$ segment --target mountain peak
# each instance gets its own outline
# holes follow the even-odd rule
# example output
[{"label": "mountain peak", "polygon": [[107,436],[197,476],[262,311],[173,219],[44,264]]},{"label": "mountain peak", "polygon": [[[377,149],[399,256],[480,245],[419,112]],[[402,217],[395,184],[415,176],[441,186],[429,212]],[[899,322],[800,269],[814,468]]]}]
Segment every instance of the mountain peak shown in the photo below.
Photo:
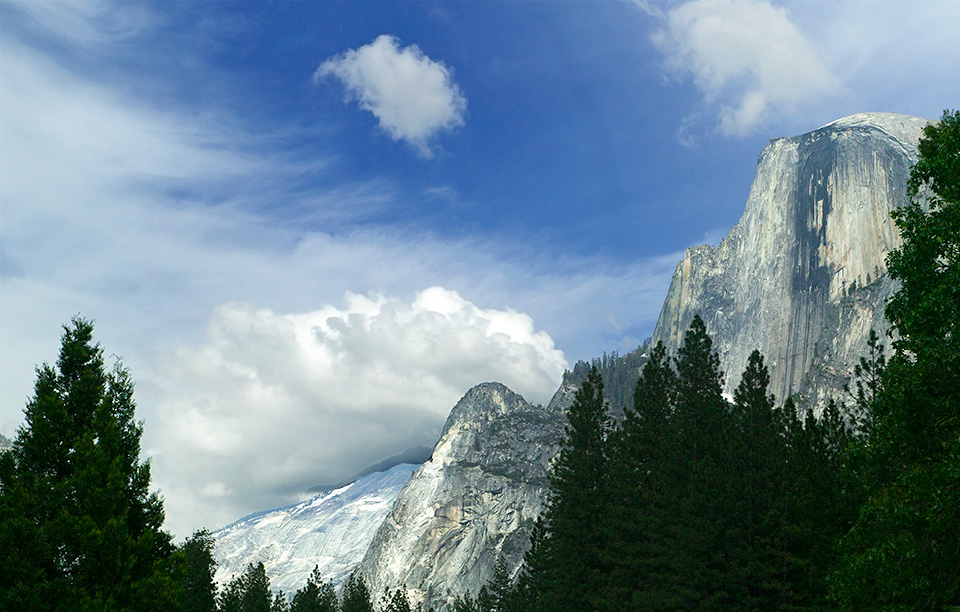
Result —
[{"label": "mountain peak", "polygon": [[911,148],[915,148],[917,143],[917,134],[925,126],[933,121],[928,119],[902,114],[887,112],[865,112],[854,114],[838,119],[823,126],[816,131],[832,128],[837,129],[863,127],[876,129],[885,133]]}]

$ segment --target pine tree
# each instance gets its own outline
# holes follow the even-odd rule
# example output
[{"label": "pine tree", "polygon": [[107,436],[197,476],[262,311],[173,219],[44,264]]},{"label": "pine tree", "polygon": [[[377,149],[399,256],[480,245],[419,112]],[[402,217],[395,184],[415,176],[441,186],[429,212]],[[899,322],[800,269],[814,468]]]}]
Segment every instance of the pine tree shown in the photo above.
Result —
[{"label": "pine tree", "polygon": [[244,584],[243,575],[239,575],[231,578],[227,585],[218,593],[217,600],[217,608],[218,612],[243,612],[243,606]]},{"label": "pine tree", "polygon": [[727,522],[731,515],[730,450],[731,430],[727,404],[722,395],[723,375],[719,368],[719,360],[702,319],[695,314],[676,359],[677,378],[677,399],[674,419],[678,436],[674,462],[676,477],[671,486],[675,487],[676,502],[671,511],[676,537],[667,552],[667,561],[670,565],[672,597],[683,606],[722,609],[732,595],[724,581]]},{"label": "pine tree", "polygon": [[174,555],[174,562],[177,569],[177,581],[179,585],[179,600],[178,609],[182,612],[213,612],[216,608],[216,586],[214,579],[216,564],[213,555],[214,542],[212,537],[205,529],[197,532],[178,547]]},{"label": "pine tree", "polygon": [[0,610],[165,610],[175,605],[176,587],[171,575],[170,558],[173,551],[170,535],[161,530],[164,515],[160,497],[149,492],[150,464],[139,461],[142,426],[134,417],[133,385],[128,371],[118,363],[110,372],[105,369],[102,348],[93,342],[93,324],[77,317],[64,330],[59,358],[55,367],[45,364],[38,369],[34,395],[25,408],[25,421],[11,450],[0,455]]},{"label": "pine tree", "polygon": [[525,555],[510,599],[510,612],[534,612],[542,609],[541,602],[544,585],[544,576],[547,570],[547,555],[549,546],[547,529],[542,515],[537,518],[531,531],[530,546]]},{"label": "pine tree", "polygon": [[773,610],[786,599],[787,587],[783,580],[782,568],[785,562],[786,516],[784,505],[786,490],[786,444],[782,419],[774,407],[774,397],[768,393],[769,373],[759,351],[755,351],[748,357],[748,363],[734,395],[734,418],[736,422],[736,452],[735,463],[736,487],[734,499],[740,503],[735,506],[731,547],[732,562],[728,579],[739,587],[735,600],[742,610]]},{"label": "pine tree", "polygon": [[493,576],[485,587],[490,599],[489,608],[489,612],[509,612],[510,604],[514,588],[505,559],[501,556],[495,566]]},{"label": "pine tree", "polygon": [[605,495],[609,502],[604,521],[607,580],[604,586],[604,608],[611,610],[654,610],[664,599],[663,586],[666,569],[662,562],[666,551],[668,510],[666,500],[671,491],[673,434],[671,420],[675,402],[677,382],[662,342],[658,342],[642,370],[634,392],[633,406],[626,408],[622,428],[611,436],[608,490]]},{"label": "pine tree", "polygon": [[255,564],[249,563],[242,579],[243,591],[241,601],[242,612],[271,612],[273,598],[270,588],[270,582],[262,562]]},{"label": "pine tree", "polygon": [[318,566],[315,566],[305,586],[296,592],[290,604],[290,612],[336,612],[338,602],[332,583],[323,580]]},{"label": "pine tree", "polygon": [[383,603],[381,605],[381,612],[412,612],[412,608],[408,598],[404,589],[398,588],[391,593],[385,594]]},{"label": "pine tree", "polygon": [[373,606],[369,590],[363,578],[356,571],[351,574],[343,588],[342,598],[340,606],[340,612],[373,612]]},{"label": "pine tree", "polygon": [[603,576],[601,561],[604,482],[607,470],[606,438],[610,425],[603,397],[603,382],[598,370],[594,367],[577,393],[569,410],[564,442],[551,475],[551,491],[545,521],[549,533],[540,604],[545,610],[582,611],[597,609]]}]

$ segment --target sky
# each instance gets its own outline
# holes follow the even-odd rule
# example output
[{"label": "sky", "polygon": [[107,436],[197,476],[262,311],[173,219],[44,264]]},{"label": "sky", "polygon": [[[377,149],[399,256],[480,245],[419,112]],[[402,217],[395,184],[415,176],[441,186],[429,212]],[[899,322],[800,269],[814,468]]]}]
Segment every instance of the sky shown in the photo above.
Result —
[{"label": "sky", "polygon": [[960,102],[960,4],[952,0],[904,2],[889,0],[747,0],[528,2],[144,2],[0,1],[0,434],[15,436],[40,363],[56,361],[62,326],[78,315],[91,320],[109,362],[120,358],[137,384],[138,417],[144,421],[143,450],[165,502],[168,528],[180,538],[201,527],[215,529],[248,513],[298,501],[312,485],[339,481],[410,446],[434,444],[450,408],[473,384],[498,379],[536,404],[548,401],[563,375],[578,360],[635,349],[652,332],[674,269],[686,247],[720,241],[741,217],[761,149],[773,138],[802,134],[854,112],[891,111],[935,119]]}]

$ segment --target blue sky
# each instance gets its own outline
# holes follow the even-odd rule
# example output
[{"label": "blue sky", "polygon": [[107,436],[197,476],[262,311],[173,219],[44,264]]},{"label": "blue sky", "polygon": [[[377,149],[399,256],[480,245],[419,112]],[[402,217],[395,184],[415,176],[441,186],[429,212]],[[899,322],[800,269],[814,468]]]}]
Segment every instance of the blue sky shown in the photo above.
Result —
[{"label": "blue sky", "polygon": [[179,536],[295,499],[309,485],[343,478],[410,445],[433,443],[450,407],[474,383],[499,379],[536,403],[548,400],[564,368],[605,351],[634,349],[652,331],[674,267],[686,247],[719,241],[742,214],[759,153],[770,138],[800,134],[854,112],[881,110],[934,118],[960,100],[959,2],[714,0],[651,2],[40,2],[0,2],[0,434],[14,435],[39,362],[55,359],[61,325],[78,313],[93,320],[107,353],[120,355],[133,373],[156,483],[165,495],[170,526]]}]

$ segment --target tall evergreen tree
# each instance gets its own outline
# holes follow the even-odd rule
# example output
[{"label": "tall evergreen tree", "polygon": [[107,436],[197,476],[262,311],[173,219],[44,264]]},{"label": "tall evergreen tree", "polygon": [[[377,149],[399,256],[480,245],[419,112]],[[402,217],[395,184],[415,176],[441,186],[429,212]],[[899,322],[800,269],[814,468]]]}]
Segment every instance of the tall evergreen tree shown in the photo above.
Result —
[{"label": "tall evergreen tree", "polygon": [[165,610],[175,605],[176,588],[170,572],[171,537],[161,529],[164,516],[161,499],[149,491],[150,465],[139,460],[142,425],[136,421],[133,387],[128,371],[118,364],[107,372],[101,347],[93,342],[93,324],[77,317],[64,330],[57,366],[43,365],[38,370],[34,396],[27,404],[24,422],[10,451],[0,454],[0,610]]},{"label": "tall evergreen tree", "polygon": [[633,405],[626,408],[622,428],[611,435],[608,489],[605,495],[609,505],[602,522],[606,530],[604,540],[607,575],[604,587],[604,607],[609,610],[654,610],[664,601],[663,584],[667,570],[663,562],[670,538],[666,528],[669,517],[667,498],[671,493],[673,436],[671,420],[675,402],[677,382],[662,342],[657,343],[642,370],[634,392]]},{"label": "tall evergreen tree", "polygon": [[603,397],[603,382],[598,370],[594,367],[578,391],[569,410],[565,438],[551,476],[551,491],[545,521],[549,534],[540,605],[547,610],[582,612],[597,609],[603,576],[601,561],[604,480],[607,472],[606,439],[610,425]]},{"label": "tall evergreen tree", "polygon": [[549,551],[548,535],[543,514],[537,518],[531,531],[530,546],[526,553],[522,564],[517,576],[510,602],[510,612],[535,612],[543,609],[540,604],[544,587],[544,577],[547,570],[547,555]]},{"label": "tall evergreen tree", "polygon": [[919,145],[919,158],[911,173],[909,189],[914,201],[893,213],[903,239],[903,245],[888,257],[888,271],[901,285],[886,307],[886,315],[898,335],[893,342],[893,354],[882,376],[883,389],[874,402],[875,425],[867,440],[872,475],[878,477],[854,527],[843,540],[841,569],[834,575],[834,595],[848,610],[940,610],[960,605],[960,383],[960,112],[945,112],[939,122],[926,127]]},{"label": "tall evergreen tree", "polygon": [[242,579],[243,591],[241,601],[242,612],[271,612],[273,598],[270,588],[270,582],[262,562],[255,564],[249,563]]},{"label": "tall evergreen tree", "polygon": [[205,529],[195,533],[176,549],[174,558],[179,588],[179,601],[177,609],[182,612],[213,612],[216,608],[216,586],[214,579],[216,564],[213,555],[214,542],[212,537]]},{"label": "tall evergreen tree", "polygon": [[372,602],[369,590],[364,580],[357,571],[351,574],[343,588],[343,592],[341,597],[340,612],[373,612],[374,608]]},{"label": "tall evergreen tree", "polygon": [[668,560],[672,565],[670,575],[675,579],[671,586],[677,602],[689,607],[700,606],[710,609],[722,609],[733,595],[722,578],[726,562],[728,522],[732,513],[730,472],[731,456],[730,442],[732,434],[728,406],[722,395],[723,379],[717,355],[701,318],[695,314],[676,359],[677,378],[677,399],[674,419],[678,436],[674,464],[678,478],[672,482],[678,503],[672,512],[675,521],[682,521],[675,529],[676,537],[668,553]]},{"label": "tall evergreen tree", "polygon": [[734,393],[735,449],[734,471],[736,482],[732,537],[730,544],[732,559],[728,581],[736,585],[736,601],[741,610],[774,610],[787,600],[782,568],[786,560],[786,515],[784,506],[786,491],[786,445],[783,422],[774,406],[774,397],[768,393],[769,372],[759,351],[755,351],[749,356],[747,366]]},{"label": "tall evergreen tree", "polygon": [[315,566],[305,586],[296,592],[290,604],[290,612],[336,612],[338,603],[333,585],[328,581],[323,580],[318,566]]}]

